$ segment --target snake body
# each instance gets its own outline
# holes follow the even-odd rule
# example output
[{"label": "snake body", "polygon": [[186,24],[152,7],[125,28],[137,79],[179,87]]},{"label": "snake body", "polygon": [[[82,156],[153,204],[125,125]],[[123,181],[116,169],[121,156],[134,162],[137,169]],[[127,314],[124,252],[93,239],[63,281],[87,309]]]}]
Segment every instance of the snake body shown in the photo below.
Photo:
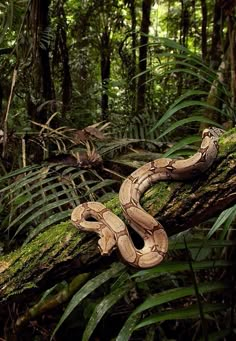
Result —
[{"label": "snake body", "polygon": [[123,211],[124,216],[129,224],[140,236],[143,239],[144,245],[141,249],[137,249],[134,245],[131,239],[127,228],[124,222],[101,203],[97,202],[88,202],[78,205],[72,212],[71,219],[73,224],[81,230],[96,232],[100,237],[98,244],[102,255],[108,255],[117,247],[123,259],[132,266],[142,268],[149,268],[155,266],[161,262],[164,258],[168,249],[168,237],[162,225],[142,208],[139,201],[143,193],[156,182],[162,180],[183,180],[192,178],[202,173],[208,169],[214,161],[217,155],[218,149],[218,140],[223,131],[218,128],[212,127],[203,131],[202,136],[202,142],[200,148],[192,157],[182,160],[177,160],[169,158],[162,158],[149,162],[133,172],[122,184],[119,193],[119,198]]}]

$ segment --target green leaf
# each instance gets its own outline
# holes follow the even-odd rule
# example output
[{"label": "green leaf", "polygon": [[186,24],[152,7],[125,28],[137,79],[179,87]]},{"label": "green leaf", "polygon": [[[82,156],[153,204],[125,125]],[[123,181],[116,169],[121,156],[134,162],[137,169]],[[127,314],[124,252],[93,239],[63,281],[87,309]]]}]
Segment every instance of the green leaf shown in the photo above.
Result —
[{"label": "green leaf", "polygon": [[184,95],[179,96],[169,108],[168,111],[174,108],[174,107],[185,99],[189,97],[202,95],[208,95],[208,93],[204,91],[198,90],[188,90],[188,91],[183,94]]},{"label": "green leaf", "polygon": [[231,214],[225,222],[221,233],[220,232],[220,236],[219,239],[221,240],[225,240],[226,238],[226,236],[230,229],[233,222],[234,222],[235,218],[235,214]]},{"label": "green leaf", "polygon": [[[181,73],[188,74],[206,83],[211,84],[212,84],[212,82],[209,78],[211,77],[204,77],[198,72],[196,72],[188,68],[174,68],[176,69],[172,69],[164,72],[166,73],[164,74]],[[206,76],[208,76],[207,73]]]},{"label": "green leaf", "polygon": [[[195,62],[188,58],[186,62],[186,57],[183,56],[184,60],[185,61],[180,61],[179,58],[180,59],[178,55],[175,55],[176,58],[172,61],[165,62],[160,65],[158,69],[159,70],[165,69],[163,70],[163,75],[174,72],[176,69],[178,73],[179,72],[185,73],[186,70],[192,71],[191,75],[193,75],[197,78],[203,80],[208,84],[212,84],[213,81],[217,78],[217,74],[208,67],[203,68],[205,67],[201,64],[201,69],[199,73],[199,63],[193,63]],[[176,66],[176,64],[183,66],[184,66],[184,68],[178,69],[171,68],[171,69],[166,71],[165,68],[166,70],[170,66]],[[201,92],[203,93],[199,93],[199,95],[203,95],[207,96],[209,92],[203,91]],[[167,55],[173,59],[173,54],[165,54]],[[206,78],[202,76],[204,73],[207,77]],[[198,72],[193,72],[192,70],[196,70]],[[198,91],[196,90],[189,90],[192,91]],[[178,59],[178,60],[176,63],[176,59]]]},{"label": "green leaf", "polygon": [[94,192],[107,186],[110,186],[118,182],[115,180],[107,179],[105,180],[104,180],[100,182],[96,185],[90,188],[84,195],[85,196],[90,195],[88,194],[94,193]]},{"label": "green leaf", "polygon": [[42,207],[35,212],[29,217],[21,224],[20,225],[14,235],[13,238],[15,238],[18,233],[28,224],[38,217],[55,208],[57,208],[63,205],[65,205],[74,200],[74,199],[69,200],[68,198],[66,199],[59,200],[53,203],[47,204],[46,206]]},{"label": "green leaf", "polygon": [[[29,224],[33,219],[28,220],[34,216],[34,211],[39,212],[39,210],[44,213],[50,211],[49,204],[52,199],[54,202],[52,208],[61,206],[61,205],[64,204],[64,199],[60,205],[60,201],[57,199],[61,196],[65,196],[66,194],[70,194],[70,189],[69,189],[67,190],[58,191],[57,193],[53,193],[49,195],[45,196],[43,196],[41,200],[36,201],[34,204],[30,205],[27,209],[23,210],[21,214],[20,214],[11,222],[7,228],[8,231],[15,224],[20,222],[21,219],[30,214],[30,216],[27,220]],[[69,203],[69,197],[67,200],[68,200]],[[57,206],[56,202],[57,203],[59,204]],[[18,205],[21,206],[21,205],[22,204]],[[33,212],[33,214],[30,213]]]},{"label": "green leaf", "polygon": [[[11,172],[4,176],[0,177],[0,182],[17,176],[24,173],[38,169],[42,167],[41,165],[39,166],[40,165],[35,165],[33,166],[29,166],[22,168],[19,169]],[[0,192],[4,191],[6,189],[2,189]]]},{"label": "green leaf", "polygon": [[65,211],[50,215],[51,216],[47,218],[35,228],[31,231],[27,238],[24,242],[24,245],[28,243],[30,241],[40,233],[47,227],[62,221],[66,219],[69,219],[72,211],[72,209],[70,209]]},{"label": "green leaf", "polygon": [[167,152],[163,154],[163,158],[168,157],[174,153],[178,150],[184,147],[189,144],[201,141],[201,137],[199,136],[192,136],[182,139],[178,142],[173,145]]},{"label": "green leaf", "polygon": [[[140,313],[146,310],[160,305],[186,296],[195,295],[196,293],[194,286],[190,286],[188,287],[176,288],[168,290],[166,290],[157,294],[153,295],[148,298],[139,306],[138,306],[132,314]],[[216,291],[219,290],[225,290],[230,287],[230,285],[223,282],[214,282],[216,283],[209,282],[205,282],[207,283],[202,283],[198,284],[198,290],[199,294],[203,294]]]},{"label": "green leaf", "polygon": [[[193,319],[199,319],[199,309],[198,305],[194,304],[189,307],[185,308],[181,308],[173,310],[162,312],[158,314],[154,314],[151,316],[142,320],[142,322],[138,324],[135,328],[135,330],[148,326],[152,324],[169,320]],[[202,306],[204,314],[213,313],[220,311],[225,311],[226,308],[227,310],[227,306],[223,304],[203,304]]]},{"label": "green leaf", "polygon": [[123,326],[118,335],[116,339],[116,341],[126,341],[130,340],[130,336],[131,336],[134,329],[137,324],[137,321],[140,319],[141,315],[142,314],[134,314],[136,315],[131,314],[130,315]]},{"label": "green leaf", "polygon": [[208,123],[214,126],[216,126],[221,128],[223,127],[219,124],[203,116],[191,116],[193,117],[186,118],[178,121],[174,123],[161,134],[160,135],[158,138],[159,139],[161,138],[172,131],[179,127],[184,125],[188,123],[195,122],[203,122]]},{"label": "green leaf", "polygon": [[[161,276],[165,274],[165,273],[169,273],[182,271],[191,270],[190,267],[189,262],[177,262],[173,261],[171,262],[165,262],[153,268],[145,270],[140,270],[130,277],[132,278],[136,278],[136,280],[141,281],[146,281],[150,280],[150,277],[153,278]],[[192,262],[192,268],[197,271],[197,270],[206,269],[210,269],[219,267],[223,267],[223,268],[231,266],[235,263],[223,260],[210,260],[208,261],[204,261]]]},{"label": "green leaf", "polygon": [[86,341],[89,340],[93,332],[104,315],[113,305],[117,302],[130,290],[132,286],[131,283],[128,285],[124,285],[120,287],[113,291],[104,298],[95,308],[91,316],[89,321],[83,334],[82,341]]},{"label": "green leaf", "polygon": [[[17,202],[16,209],[18,209],[23,205],[34,201],[32,200],[39,196],[42,196],[42,192],[43,192],[45,196],[47,192],[56,189],[57,187],[61,187],[61,183],[50,183],[51,181],[56,179],[58,177],[54,177],[54,178],[45,179],[45,181],[43,180],[42,182],[38,183],[31,187],[29,188],[31,189],[28,188],[16,196],[12,198],[9,202],[10,204],[11,202],[14,206]],[[32,193],[33,189],[37,188],[40,187],[39,190],[34,193]],[[21,198],[22,196],[25,198],[18,203],[18,198]],[[43,185],[48,183],[49,181],[49,184],[48,185],[44,186]]]},{"label": "green leaf", "polygon": [[177,43],[176,41],[169,39],[165,37],[155,37],[153,38],[157,40],[157,42],[160,42],[160,44],[175,50],[177,49],[178,50],[187,53],[185,54],[194,55],[196,59],[200,59],[197,55],[192,53],[192,52],[182,45]]},{"label": "green leaf", "polygon": [[38,180],[43,178],[44,176],[44,175],[41,170],[41,169],[34,172],[31,172],[27,174],[22,178],[17,181],[15,181],[0,191],[0,192],[4,192],[7,191],[9,196],[13,194],[16,191],[21,190],[23,186],[29,185],[33,182],[38,184]]},{"label": "green leaf", "polygon": [[[179,104],[177,100],[177,105],[172,105],[156,124],[154,126],[151,130],[152,131],[159,127],[160,126],[164,123],[172,116],[178,111],[191,106],[200,106],[208,109],[212,109],[222,114],[222,111],[219,109],[215,107],[204,102],[199,101],[195,100],[190,100],[188,101],[184,101],[180,103]],[[219,124],[217,124],[213,121],[211,119],[209,123],[219,126]],[[195,116],[204,119],[207,117],[201,116]]]},{"label": "green leaf", "polygon": [[[188,241],[187,244],[188,249],[199,248],[219,248],[232,246],[236,246],[236,240],[219,240],[221,239],[214,240],[202,239],[200,240]],[[181,250],[186,249],[186,247],[185,243],[181,241],[177,241],[173,240],[170,239],[169,244],[169,250]]]},{"label": "green leaf", "polygon": [[209,238],[221,227],[229,218],[231,222],[232,222],[236,215],[236,205],[233,206],[223,211],[219,216],[212,227],[208,233],[207,237]]},{"label": "green leaf", "polygon": [[65,321],[75,308],[79,305],[81,301],[100,286],[112,278],[117,277],[120,273],[121,271],[125,269],[125,265],[124,265],[120,263],[114,263],[111,268],[103,272],[94,278],[89,280],[72,298],[65,310],[61,318],[53,332],[52,337],[51,335],[51,340],[64,321]]},{"label": "green leaf", "polygon": [[[146,310],[177,299],[191,295],[195,295],[195,290],[194,285],[190,287],[185,287],[172,289],[161,292],[153,295],[149,297],[140,305],[136,308],[128,318],[122,328],[116,340],[117,341],[129,340],[135,328],[136,323],[140,318],[142,312]],[[212,292],[219,290],[224,290],[230,286],[222,282],[212,283],[206,282],[208,283],[203,283],[199,284],[198,289],[199,293],[202,294]]]},{"label": "green leaf", "polygon": [[[236,337],[236,330],[233,331],[232,329],[226,329],[222,330],[217,330],[217,332],[211,333],[210,333],[206,336],[208,337],[207,340],[210,341],[217,341],[228,340],[225,337],[232,335],[232,338],[234,334],[235,335],[234,340]],[[198,341],[204,341],[207,339],[203,338],[199,338]]]}]

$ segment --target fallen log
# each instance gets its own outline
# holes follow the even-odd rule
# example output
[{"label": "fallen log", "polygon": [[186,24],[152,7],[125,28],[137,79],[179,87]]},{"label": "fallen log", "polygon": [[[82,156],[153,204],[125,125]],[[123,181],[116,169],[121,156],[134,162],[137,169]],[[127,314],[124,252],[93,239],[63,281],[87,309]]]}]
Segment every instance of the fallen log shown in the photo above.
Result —
[{"label": "fallen log", "polygon": [[[51,227],[39,235],[32,241],[9,254],[0,257],[0,303],[3,305],[12,301],[27,301],[34,295],[42,292],[59,281],[81,273],[88,272],[93,269],[95,264],[97,269],[117,259],[115,251],[111,257],[101,257],[97,245],[97,238],[94,234],[80,232],[68,221]],[[197,225],[212,217],[216,216],[224,210],[236,203],[236,129],[235,128],[222,136],[220,140],[220,151],[217,159],[209,171],[200,177],[184,183],[167,181],[158,183],[146,192],[141,201],[143,207],[163,224],[169,236]],[[118,197],[107,202],[106,206],[122,217]]]}]

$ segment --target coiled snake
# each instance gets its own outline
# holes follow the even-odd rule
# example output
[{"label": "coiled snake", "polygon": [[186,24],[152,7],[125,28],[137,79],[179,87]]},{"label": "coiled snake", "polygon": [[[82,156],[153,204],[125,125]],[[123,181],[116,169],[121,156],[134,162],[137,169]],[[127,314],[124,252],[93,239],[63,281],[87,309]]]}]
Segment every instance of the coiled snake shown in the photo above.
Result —
[{"label": "coiled snake", "polygon": [[[141,195],[156,182],[160,180],[180,180],[189,179],[203,172],[210,167],[217,155],[218,149],[218,138],[223,132],[221,129],[213,127],[203,131],[202,136],[202,142],[198,151],[190,158],[183,160],[177,160],[169,158],[162,158],[149,162],[133,172],[122,184],[119,193],[119,198],[123,211],[125,217],[130,225],[143,239],[144,245],[141,249],[137,249],[134,245],[131,239],[127,228],[124,222],[101,203],[97,202],[88,202],[81,204],[74,209],[71,216],[72,223],[81,230],[96,232],[100,237],[98,244],[102,255],[108,255],[117,247],[123,259],[131,265],[135,267],[144,268],[149,268],[155,266],[161,262],[164,258],[168,249],[168,238],[163,226],[142,208],[139,202]],[[90,217],[97,221],[89,221]]]}]

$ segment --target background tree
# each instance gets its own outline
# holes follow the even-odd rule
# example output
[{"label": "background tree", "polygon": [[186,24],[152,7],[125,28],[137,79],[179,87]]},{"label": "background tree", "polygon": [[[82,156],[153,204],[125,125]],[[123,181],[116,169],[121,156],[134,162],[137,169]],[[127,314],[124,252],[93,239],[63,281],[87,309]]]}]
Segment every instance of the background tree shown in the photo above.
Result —
[{"label": "background tree", "polygon": [[145,100],[146,90],[147,68],[147,59],[148,41],[148,37],[150,22],[151,7],[152,1],[148,0],[144,0],[142,3],[142,17],[140,33],[140,37],[139,58],[139,72],[140,74],[138,78],[137,103],[137,111],[141,113],[146,110],[145,109]]},{"label": "background tree", "polygon": [[[55,100],[55,93],[49,56],[50,46],[50,28],[49,7],[51,2],[49,0],[43,2],[38,0],[34,0],[29,4],[29,8],[25,18],[31,43],[31,45],[28,45],[28,50],[31,54],[31,63],[30,67],[26,66],[25,68],[26,72],[29,72],[30,78],[30,82],[29,87],[35,95],[34,101],[31,93],[28,94],[27,103],[29,117],[43,124],[49,117],[50,110],[46,109],[45,106],[41,106],[40,110],[38,110],[39,104],[46,103],[52,103],[52,112],[56,110],[53,104]],[[26,59],[22,62],[28,62]]]}]

